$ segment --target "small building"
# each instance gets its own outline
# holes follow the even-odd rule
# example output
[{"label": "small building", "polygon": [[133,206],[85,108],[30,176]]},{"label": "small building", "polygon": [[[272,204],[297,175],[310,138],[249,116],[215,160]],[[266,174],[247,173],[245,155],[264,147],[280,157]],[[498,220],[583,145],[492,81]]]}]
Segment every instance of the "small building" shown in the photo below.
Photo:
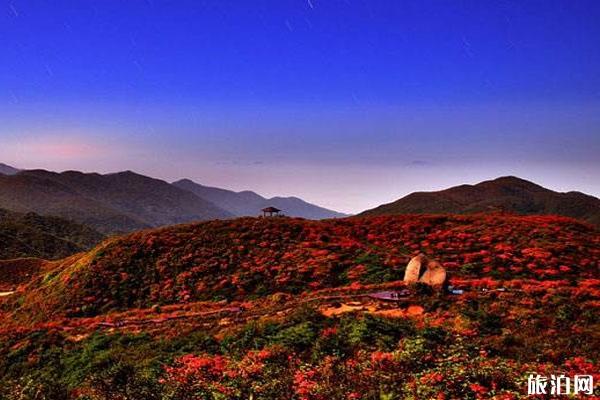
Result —
[{"label": "small building", "polygon": [[268,216],[270,217],[275,216],[279,216],[281,211],[281,210],[271,206],[262,209],[263,216],[267,217]]}]

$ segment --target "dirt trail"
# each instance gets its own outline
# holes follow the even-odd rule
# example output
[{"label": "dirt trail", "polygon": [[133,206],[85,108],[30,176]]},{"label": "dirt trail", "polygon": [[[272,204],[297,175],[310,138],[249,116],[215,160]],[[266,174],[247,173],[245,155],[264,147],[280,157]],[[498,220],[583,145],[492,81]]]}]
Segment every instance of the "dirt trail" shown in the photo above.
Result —
[{"label": "dirt trail", "polygon": [[[305,303],[313,305],[325,315],[337,315],[352,311],[365,312],[393,317],[412,317],[422,315],[425,311],[420,305],[419,296],[412,295],[391,296],[390,293],[401,293],[386,288],[374,289],[367,292],[321,293],[311,296],[289,299],[283,302],[261,301],[250,303],[233,302],[226,304],[203,302],[166,306],[159,310],[149,309],[132,310],[94,317],[71,318],[64,320],[57,326],[56,321],[38,324],[30,328],[31,330],[46,329],[56,329],[67,332],[73,339],[98,330],[117,331],[135,331],[141,329],[159,332],[175,324],[191,323],[195,326],[209,328],[244,323],[266,317],[281,317],[289,314]],[[449,302],[462,296],[448,296]]]},{"label": "dirt trail", "polygon": [[[172,310],[162,313],[155,313],[148,310],[140,310],[140,314],[136,315],[130,312],[126,312],[98,318],[78,318],[69,320],[60,329],[68,332],[73,336],[100,329],[112,331],[123,330],[134,330],[144,327],[144,329],[153,328],[157,330],[174,323],[192,323],[199,326],[222,326],[243,323],[265,317],[280,317],[291,313],[302,304],[315,304],[324,315],[339,307],[339,311],[333,314],[347,312],[351,310],[378,313],[382,312],[397,316],[407,316],[406,312],[392,313],[392,309],[398,310],[398,302],[381,301],[377,296],[381,291],[364,293],[349,293],[333,295],[321,295],[289,301],[280,304],[266,303],[256,303],[249,306],[233,303],[219,307],[203,304],[204,310],[195,311],[185,310]],[[406,302],[411,302],[411,297],[405,297],[399,300]],[[412,301],[416,300],[413,296]]]}]

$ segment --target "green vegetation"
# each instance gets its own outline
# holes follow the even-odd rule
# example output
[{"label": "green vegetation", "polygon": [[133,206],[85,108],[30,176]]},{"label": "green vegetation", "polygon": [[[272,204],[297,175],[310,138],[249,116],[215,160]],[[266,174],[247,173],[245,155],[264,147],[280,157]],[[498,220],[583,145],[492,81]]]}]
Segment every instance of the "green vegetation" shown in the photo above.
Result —
[{"label": "green vegetation", "polygon": [[33,213],[14,213],[0,208],[0,248],[0,260],[30,257],[37,257],[50,260],[63,258],[84,250],[88,250],[102,240],[104,236],[93,229],[58,217],[43,216]]}]

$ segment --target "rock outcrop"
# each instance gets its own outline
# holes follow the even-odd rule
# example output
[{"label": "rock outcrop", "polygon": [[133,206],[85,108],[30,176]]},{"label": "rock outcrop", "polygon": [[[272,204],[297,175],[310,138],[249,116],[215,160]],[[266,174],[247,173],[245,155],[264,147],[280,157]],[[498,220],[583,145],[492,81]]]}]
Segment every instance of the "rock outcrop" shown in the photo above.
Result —
[{"label": "rock outcrop", "polygon": [[447,276],[446,271],[442,265],[437,261],[428,259],[424,254],[419,254],[411,259],[408,264],[405,271],[404,281],[408,284],[412,284],[420,282],[439,289],[443,288],[446,282]]}]

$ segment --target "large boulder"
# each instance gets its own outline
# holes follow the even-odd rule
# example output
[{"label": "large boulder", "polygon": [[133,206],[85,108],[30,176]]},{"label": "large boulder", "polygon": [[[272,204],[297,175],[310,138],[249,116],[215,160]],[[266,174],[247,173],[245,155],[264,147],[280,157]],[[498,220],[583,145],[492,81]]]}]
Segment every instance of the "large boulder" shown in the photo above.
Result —
[{"label": "large boulder", "polygon": [[438,262],[434,260],[430,260],[427,265],[425,273],[421,277],[419,281],[426,284],[437,288],[441,288],[445,286],[447,276],[446,271],[442,265]]},{"label": "large boulder", "polygon": [[404,281],[408,284],[412,284],[420,282],[439,289],[443,288],[446,284],[447,274],[443,266],[437,261],[428,259],[424,254],[419,254],[411,259],[408,264],[405,271]]},{"label": "large boulder", "polygon": [[422,270],[427,263],[428,262],[427,257],[423,254],[419,254],[411,259],[408,264],[405,271],[404,280],[407,284],[417,283],[422,274],[423,274]]}]

